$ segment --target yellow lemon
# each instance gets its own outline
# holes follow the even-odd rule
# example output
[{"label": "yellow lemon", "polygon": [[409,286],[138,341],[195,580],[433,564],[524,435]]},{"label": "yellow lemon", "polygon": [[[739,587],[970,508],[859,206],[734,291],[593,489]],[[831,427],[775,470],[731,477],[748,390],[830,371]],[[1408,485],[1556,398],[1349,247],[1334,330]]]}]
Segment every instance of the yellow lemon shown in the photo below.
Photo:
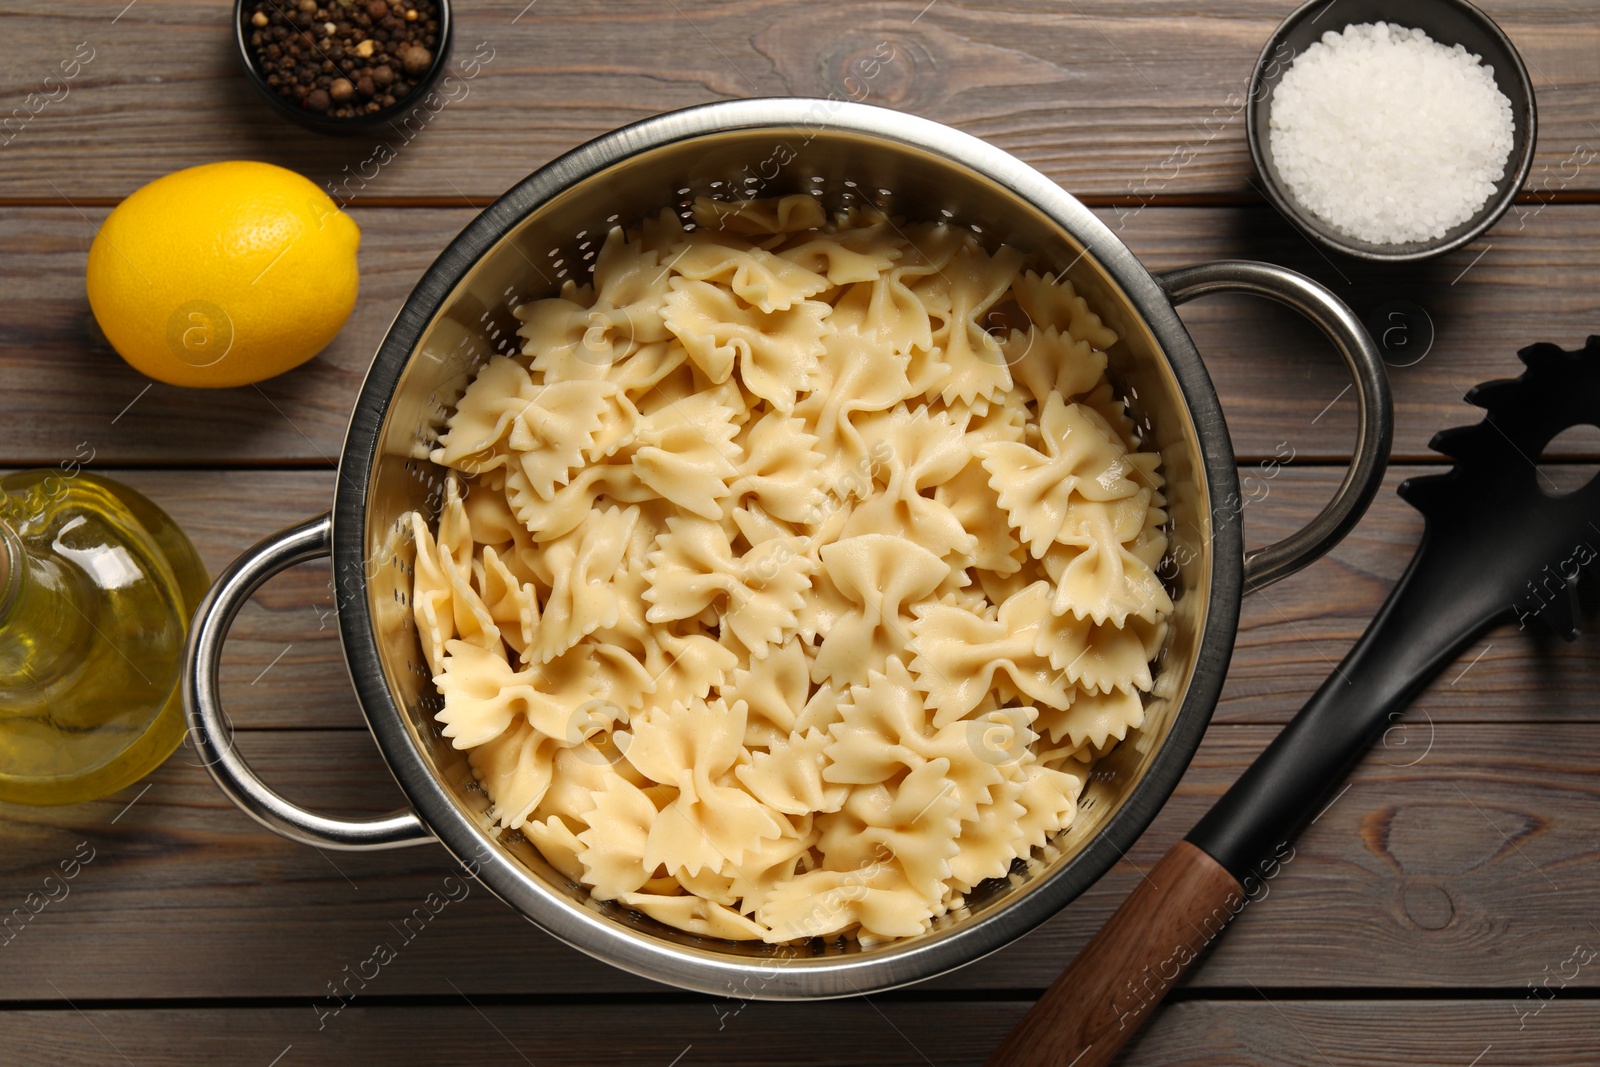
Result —
[{"label": "yellow lemon", "polygon": [[141,187],[112,211],[94,240],[88,258],[86,289],[94,316],[113,347],[132,367],[157,380],[181,386],[224,388],[254,383],[282,373],[315,357],[341,329],[357,299],[359,228],[318,186],[297,173],[267,163],[240,161],[202,165],[173,173]]}]

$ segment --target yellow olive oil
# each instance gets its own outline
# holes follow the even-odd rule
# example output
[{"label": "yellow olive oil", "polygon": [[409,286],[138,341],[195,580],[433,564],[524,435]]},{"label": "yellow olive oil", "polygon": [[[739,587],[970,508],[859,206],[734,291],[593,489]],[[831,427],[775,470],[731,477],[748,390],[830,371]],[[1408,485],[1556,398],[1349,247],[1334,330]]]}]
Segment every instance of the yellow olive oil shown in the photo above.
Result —
[{"label": "yellow olive oil", "polygon": [[179,676],[189,621],[208,585],[207,573],[187,537],[158,507],[130,488],[80,471],[25,471],[0,478],[0,800],[32,804],[74,803],[107,795],[139,779],[161,764],[181,742],[185,731]]}]

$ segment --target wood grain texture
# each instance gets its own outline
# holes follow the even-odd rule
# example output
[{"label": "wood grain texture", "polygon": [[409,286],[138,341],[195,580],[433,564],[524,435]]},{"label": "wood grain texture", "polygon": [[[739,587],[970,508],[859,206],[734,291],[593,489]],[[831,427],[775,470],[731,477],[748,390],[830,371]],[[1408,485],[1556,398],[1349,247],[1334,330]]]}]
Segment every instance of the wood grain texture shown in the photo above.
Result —
[{"label": "wood grain texture", "polygon": [[1180,981],[1248,900],[1240,883],[1210,855],[1185,840],[1179,840],[1143,878],[1073,962],[1055,980],[985,1062],[987,1067],[1055,1067],[1062,1063],[1107,1067],[1140,1028],[1146,1026],[1175,982]]},{"label": "wood grain texture", "polygon": [[[0,275],[13,295],[0,319],[0,464],[50,466],[91,447],[100,463],[220,466],[272,463],[328,467],[337,456],[362,377],[388,325],[422,271],[471,217],[466,209],[356,209],[363,232],[361,301],[343,333],[313,362],[259,386],[200,393],[151,382],[122,363],[107,345],[89,313],[83,291],[84,259],[102,210],[31,208],[0,213]],[[1398,349],[1391,375],[1396,405],[1395,458],[1438,461],[1425,445],[1435,431],[1480,417],[1459,399],[1476,382],[1518,374],[1517,349],[1539,339],[1577,347],[1589,332],[1600,332],[1600,206],[1552,206],[1525,222],[1505,222],[1490,240],[1430,266],[1399,274],[1328,262],[1268,208],[1108,208],[1098,212],[1156,271],[1218,258],[1251,258],[1287,264],[1322,281],[1382,329],[1380,310],[1398,299],[1422,309],[1436,327],[1437,338],[1421,358]],[[1350,454],[1355,420],[1344,371],[1328,343],[1286,309],[1243,297],[1217,297],[1186,305],[1182,313],[1218,387],[1237,453],[1249,460],[1279,454],[1285,446],[1304,458],[1334,459]]]},{"label": "wood grain texture", "polygon": [[[786,0],[715,0],[665,5],[642,0],[589,5],[501,0],[463,4],[457,15],[455,61],[493,54],[475,78],[446,90],[453,100],[410,142],[397,131],[382,137],[327,138],[301,129],[276,116],[245,81],[232,39],[228,5],[190,0],[143,0],[124,13],[125,0],[86,0],[51,6],[11,2],[3,10],[8,31],[0,45],[0,100],[7,110],[39,108],[29,93],[54,96],[0,152],[0,187],[7,197],[114,199],[177,167],[230,158],[261,158],[293,167],[322,182],[361,172],[379,142],[392,143],[399,158],[358,191],[360,197],[494,197],[540,164],[598,134],[663,111],[720,99],[768,95],[856,98],[947,122],[1014,152],[1075,193],[1139,198],[1210,193],[1254,195],[1241,107],[1255,60],[1276,24],[1297,5],[1290,0],[1216,1],[1175,6],[1162,0],[1082,0],[1054,3],[899,0],[865,7]],[[1571,162],[1576,147],[1600,143],[1590,122],[1600,104],[1600,28],[1586,11],[1550,0],[1502,0],[1491,9],[1522,52],[1540,95],[1540,138],[1531,188],[1556,193],[1600,189],[1600,171]],[[66,90],[44,80],[85,41],[94,57]],[[887,42],[893,59],[867,78],[861,65]]]},{"label": "wood grain texture", "polygon": [[[1425,468],[1400,465],[1391,470],[1368,515],[1330,557],[1245,601],[1236,647],[1216,721],[1233,724],[1283,723],[1300,707],[1355,642],[1410,558],[1421,533],[1421,518],[1393,492],[1400,480]],[[300,728],[355,727],[361,724],[338,639],[326,564],[313,561],[274,579],[243,609],[225,649],[222,693],[231,717],[246,728]],[[1492,632],[1417,700],[1414,712],[1386,737],[1391,762],[1405,762],[1439,732],[1465,722],[1600,723],[1600,709],[1590,697],[1600,686],[1600,661],[1592,634],[1570,644],[1535,626],[1522,632],[1509,623]],[[333,472],[128,470],[113,472],[166,507],[192,536],[213,576],[261,537],[331,506]],[[1267,497],[1244,508],[1246,539],[1252,546],[1283,537],[1310,519],[1331,494],[1341,475],[1331,468],[1287,468],[1272,480]]]},{"label": "wood grain texture", "polygon": [[[1423,308],[1439,332],[1426,356],[1394,352],[1398,459],[1437,463],[1424,447],[1433,431],[1479,417],[1458,398],[1474,382],[1517,373],[1514,350],[1535,339],[1576,345],[1600,323],[1600,164],[1585,162],[1600,143],[1600,22],[1571,0],[1495,0],[1487,5],[1521,49],[1538,86],[1542,136],[1524,201],[1482,242],[1420,269],[1375,272],[1324,259],[1257,197],[1236,93],[1263,41],[1297,0],[892,1],[864,6],[769,0],[460,3],[456,59],[494,55],[422,133],[325,139],[275,118],[240,75],[229,36],[229,4],[182,0],[0,0],[0,382],[0,465],[52,465],[85,449],[173,512],[214,573],[261,536],[329,506],[345,424],[372,351],[419,274],[482,204],[560,153],[624,123],[694,103],[758,94],[851,96],[947,122],[1011,151],[1083,197],[1153,270],[1227,256],[1283,262],[1325,282],[1381,330],[1383,305],[1399,299]],[[1361,526],[1327,560],[1248,601],[1224,698],[1196,762],[1149,832],[1098,886],[1019,943],[956,973],[899,993],[828,1004],[784,1005],[676,994],[563,947],[473,885],[332,1019],[323,995],[454,871],[441,847],[368,855],[322,853],[272,837],[232,807],[186,748],[148,780],[96,804],[44,810],[0,806],[0,1064],[475,1063],[978,1065],[1149,870],[1235,778],[1348,649],[1411,554],[1421,523],[1392,493],[1401,465]],[[1587,965],[1562,989],[1563,961],[1600,944],[1593,901],[1600,819],[1600,661],[1592,646],[1501,627],[1428,691],[1300,840],[1295,855],[1117,1062],[1132,1065],[1600,1065],[1595,1024],[1600,967]],[[344,333],[312,364],[257,388],[198,394],[147,382],[111,354],[86,308],[82,270],[95,225],[132,189],[178,167],[231,158],[269,159],[336,186],[363,229],[361,302]],[[288,796],[326,811],[380,812],[404,800],[360,723],[334,628],[325,565],[312,562],[275,579],[242,613],[224,659],[224,693],[246,756]],[[1282,536],[1310,517],[1335,485],[1354,430],[1338,362],[1308,327],[1272,305],[1226,297],[1182,311],[1221,393],[1236,451],[1250,463],[1287,444],[1300,457],[1244,515],[1251,544]],[[15,108],[31,108],[81,41],[95,56],[65,92],[17,130]],[[383,143],[398,157],[369,179],[354,178]],[[894,57],[862,86],[862,64],[887,42]],[[1565,458],[1600,458],[1594,442]]]},{"label": "wood grain texture", "polygon": [[83,280],[88,249],[105,209],[12,209],[0,219],[0,276],[18,297],[0,317],[0,363],[7,385],[0,397],[0,459],[16,466],[52,465],[91,448],[98,463],[138,462],[206,466],[284,462],[331,469],[339,456],[350,411],[371,358],[400,305],[428,264],[471,217],[472,211],[358,211],[362,232],[360,299],[342,333],[318,358],[288,374],[251,387],[198,391],[152,382],[124,363],[109,346],[89,310]]},{"label": "wood grain texture", "polygon": [[[0,1012],[0,1043],[16,1063],[69,1063],[79,1067],[178,1067],[221,1062],[267,1067],[277,1055],[283,1067],[346,1067],[351,1064],[428,1067],[448,1062],[577,1067],[609,1062],[641,1067],[775,1067],[799,1062],[842,1067],[975,1067],[1026,1005],[1018,1001],[918,1003],[895,999],[807,1004],[717,1002],[587,1005],[457,1000],[453,1005],[363,1007],[357,1001],[320,1031],[311,1007],[160,1009],[15,1010]],[[1122,1067],[1411,1067],[1467,1063],[1492,1048],[1480,1063],[1504,1067],[1595,1067],[1600,1061],[1593,1030],[1593,1002],[1554,1001],[1522,1032],[1505,1002],[1257,1001],[1193,1001],[1168,1006],[1121,1061]]]},{"label": "wood grain texture", "polygon": [[[1600,818],[1600,739],[1592,726],[1451,724],[1412,767],[1377,751],[1356,771],[1349,788],[1295,844],[1295,851],[1180,991],[1292,988],[1327,993],[1370,987],[1496,990],[1515,1000],[1561,964],[1577,941],[1600,940],[1593,927],[1593,886],[1600,872],[1593,831]],[[85,841],[96,857],[79,872],[65,898],[47,905],[0,948],[0,1000],[318,996],[357,964],[456,869],[437,845],[373,855],[321,852],[274,837],[234,809],[186,748],[149,780],[103,801],[64,809],[0,809],[0,916],[19,906]],[[556,942],[475,886],[469,895],[440,913],[370,985],[369,996],[437,995],[446,977],[468,995],[659,993],[662,988],[612,969]],[[1214,725],[1177,793],[1125,861],[1060,914],[1014,945],[916,991],[1040,990],[1051,982],[1151,868],[1268,742],[1273,727]],[[362,813],[390,810],[403,800],[369,737],[358,731],[241,731],[238,747],[268,782],[316,811]],[[1600,966],[1578,973],[1572,988],[1600,989]]]}]

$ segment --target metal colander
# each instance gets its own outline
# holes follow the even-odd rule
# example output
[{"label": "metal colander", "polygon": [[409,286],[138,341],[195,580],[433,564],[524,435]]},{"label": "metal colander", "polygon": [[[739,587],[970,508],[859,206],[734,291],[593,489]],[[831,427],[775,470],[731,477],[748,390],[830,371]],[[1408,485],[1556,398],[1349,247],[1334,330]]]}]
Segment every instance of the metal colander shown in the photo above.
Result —
[{"label": "metal colander", "polygon": [[[929,977],[982,957],[1044,921],[1104,873],[1133,842],[1172,791],[1198,744],[1219,694],[1244,592],[1290,573],[1330,548],[1357,520],[1381,478],[1389,431],[1388,395],[1377,353],[1354,315],[1326,290],[1288,271],[1262,264],[1220,263],[1153,277],[1087,208],[1004,151],[933,122],[854,103],[789,99],[720,103],[661,116],[601,137],[537,171],[476,218],[428,270],[398,315],[371,368],[351,418],[333,511],[269,538],[223,575],[197,618],[184,685],[195,738],[220,786],[248,813],[281,834],[325,848],[385,848],[439,840],[490,889],[554,936],[627,970],[673,985],[745,998],[827,997],[879,990]],[[696,197],[738,200],[802,192],[818,197],[830,212],[864,202],[898,217],[967,226],[988,246],[1006,243],[1024,252],[1033,270],[1063,272],[1121,339],[1108,353],[1111,376],[1151,447],[1162,454],[1173,546],[1164,570],[1176,605],[1142,726],[1096,765],[1073,825],[1002,878],[984,884],[924,935],[865,948],[845,938],[782,946],[714,941],[677,931],[619,905],[597,901],[550,866],[518,832],[498,832],[487,796],[432,717],[442,704],[424,665],[409,603],[411,550],[401,516],[414,509],[436,516],[446,473],[426,459],[450,408],[484,360],[517,351],[515,307],[555,293],[566,279],[586,282],[606,233],[671,208],[685,215]],[[222,732],[216,666],[229,624],[244,600],[276,570],[330,551],[344,648],[367,721],[413,809],[375,820],[336,819],[306,812],[262,784]],[[1355,374],[1362,415],[1356,457],[1340,491],[1318,519],[1286,542],[1244,556],[1232,451],[1213,387],[1173,304],[1221,289],[1260,293],[1301,310],[1324,328]]]}]

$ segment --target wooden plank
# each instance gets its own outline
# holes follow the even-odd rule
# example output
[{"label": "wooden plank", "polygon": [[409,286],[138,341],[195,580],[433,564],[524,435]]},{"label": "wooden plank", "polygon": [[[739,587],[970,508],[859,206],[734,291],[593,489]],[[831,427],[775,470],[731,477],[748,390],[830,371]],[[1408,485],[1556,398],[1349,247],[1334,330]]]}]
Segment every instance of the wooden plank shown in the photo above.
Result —
[{"label": "wooden plank", "polygon": [[109,346],[90,312],[82,284],[87,252],[104,210],[30,209],[8,211],[0,226],[0,276],[16,294],[0,322],[0,363],[7,380],[0,402],[0,454],[12,466],[52,465],[92,448],[96,461],[217,465],[291,462],[331,469],[338,458],[350,412],[370,360],[399,307],[427,265],[472,216],[470,211],[358,212],[363,231],[360,299],[345,329],[319,357],[290,373],[257,386],[197,392],[150,381],[123,362]]},{"label": "wooden plank", "polygon": [[[469,1060],[554,1067],[610,1062],[649,1067],[777,1067],[798,1062],[846,1067],[956,1067],[980,1064],[1026,1005],[1016,1001],[919,1002],[880,997],[823,1003],[562,1004],[482,1001],[449,1005],[364,1007],[354,1003],[320,1031],[311,1011],[303,1007],[180,1009],[15,1010],[0,1012],[0,1040],[19,1063],[71,1063],[85,1067],[176,1067],[219,1062],[268,1065],[276,1055],[285,1067],[379,1063],[397,1067]],[[1594,1040],[1591,1002],[1552,1002],[1524,1032],[1504,1004],[1431,1000],[1402,1003],[1359,1001],[1194,1001],[1167,1007],[1119,1063],[1129,1067],[1411,1067],[1416,1064],[1468,1064],[1492,1047],[1482,1062],[1503,1067],[1592,1066],[1600,1062]]]},{"label": "wooden plank", "polygon": [[[1586,725],[1447,724],[1423,755],[1376,752],[1297,845],[1295,854],[1189,978],[1188,991],[1288,988],[1334,991],[1373,986],[1501,990],[1512,1001],[1559,966],[1577,941],[1594,939],[1592,886],[1600,870],[1591,832],[1600,814],[1600,731]],[[55,809],[6,808],[0,826],[0,904],[21,908],[65,859],[94,850],[62,899],[47,905],[2,947],[0,1000],[278,996],[315,997],[368,955],[454,869],[436,845],[388,853],[325,853],[276,838],[233,809],[190,752],[183,752],[143,784],[95,804]],[[556,943],[475,886],[411,939],[367,991],[370,996],[439,995],[444,975],[468,995],[661,991]],[[1061,914],[1015,945],[918,990],[1038,990],[1048,983],[1152,865],[1271,738],[1272,727],[1215,725],[1175,797],[1124,862]],[[284,795],[324,812],[389,810],[402,800],[368,737],[355,731],[246,731],[239,735],[239,750]],[[1571,985],[1600,989],[1600,968],[1589,967]]]},{"label": "wooden plank", "polygon": [[[344,332],[316,361],[260,386],[201,393],[149,382],[113,355],[88,312],[81,284],[85,253],[102,210],[17,209],[0,216],[0,275],[14,294],[0,318],[0,464],[52,465],[92,447],[100,463],[210,465],[285,463],[326,466],[339,455],[349,414],[369,360],[415,279],[472,215],[467,210],[355,210],[364,232],[362,300]],[[1520,232],[1510,223],[1468,257],[1397,274],[1329,263],[1267,208],[1104,209],[1100,213],[1155,270],[1220,258],[1251,258],[1284,263],[1326,282],[1364,316],[1387,330],[1384,308],[1402,300],[1429,316],[1438,336],[1421,358],[1395,344],[1396,459],[1439,460],[1425,445],[1436,430],[1480,417],[1459,398],[1475,382],[1517,374],[1516,350],[1538,339],[1576,347],[1600,322],[1600,206],[1554,206],[1531,219]],[[1342,366],[1312,328],[1276,305],[1240,297],[1216,297],[1190,304],[1182,312],[1218,386],[1238,454],[1251,460],[1293,449],[1300,457],[1330,459],[1350,454],[1355,419]]]},{"label": "wooden plank", "polygon": [[[272,114],[244,79],[231,37],[228,6],[183,0],[145,0],[123,13],[124,0],[57,5],[11,1],[0,51],[0,102],[35,113],[0,155],[0,186],[8,197],[116,199],[170,169],[219,159],[261,157],[299,169],[321,182],[368,172],[351,187],[362,197],[493,197],[545,161],[603,132],[666,110],[721,99],[768,95],[856,98],[947,122],[1014,152],[1075,192],[1145,199],[1153,195],[1254,194],[1241,106],[1252,68],[1273,27],[1296,5],[1286,0],[1168,5],[1155,0],[1085,0],[1055,4],[898,0],[872,8],[771,0],[663,5],[637,0],[595,7],[506,0],[463,5],[457,13],[456,60],[491,56],[474,77],[444,90],[453,100],[416,133],[330,139],[301,129]],[[1493,9],[1526,58],[1540,97],[1540,145],[1532,189],[1567,193],[1600,188],[1588,146],[1598,143],[1590,122],[1600,101],[1600,26],[1576,7],[1547,0],[1506,0]],[[44,80],[76,55],[93,57],[67,86]],[[364,165],[383,142],[399,157],[374,178]]]},{"label": "wooden plank", "polygon": [[[1421,518],[1392,492],[1399,481],[1428,468],[1394,467],[1366,518],[1330,558],[1245,602],[1234,658],[1216,719],[1232,724],[1282,723],[1299,708],[1354,643],[1408,561],[1421,534]],[[307,563],[268,584],[237,620],[224,660],[223,691],[230,714],[240,726],[258,728],[323,728],[361,725],[335,627],[326,563]],[[1534,626],[1520,631],[1509,623],[1492,632],[1418,700],[1411,727],[1394,731],[1389,742],[1394,750],[1424,742],[1429,732],[1470,721],[1565,723],[1600,721],[1600,712],[1588,695],[1600,688],[1600,657],[1594,656],[1593,635],[1569,644]],[[190,534],[214,575],[256,541],[277,529],[326,509],[331,505],[333,474],[320,472],[129,471],[115,473],[166,507]],[[1288,468],[1269,483],[1268,496],[1244,509],[1247,538],[1252,545],[1283,537],[1312,517],[1341,477],[1329,468]]]},{"label": "wooden plank", "polygon": [[[1424,526],[1420,515],[1396,495],[1395,489],[1405,478],[1439,469],[1395,464],[1361,524],[1325,559],[1244,601],[1239,635],[1216,720],[1229,723],[1282,722],[1295,713],[1336,667],[1367,626],[1413,556]],[[1592,694],[1600,683],[1600,664],[1592,632],[1571,643],[1562,640],[1535,618],[1523,627],[1511,619],[1508,604],[1508,620],[1485,634],[1415,700],[1407,719],[1389,734],[1390,759],[1401,762],[1433,733],[1467,721],[1595,722]],[[1283,538],[1307,522],[1332,493],[1342,473],[1324,468],[1284,472],[1272,481],[1266,497],[1244,509],[1246,541],[1252,546]]]}]

